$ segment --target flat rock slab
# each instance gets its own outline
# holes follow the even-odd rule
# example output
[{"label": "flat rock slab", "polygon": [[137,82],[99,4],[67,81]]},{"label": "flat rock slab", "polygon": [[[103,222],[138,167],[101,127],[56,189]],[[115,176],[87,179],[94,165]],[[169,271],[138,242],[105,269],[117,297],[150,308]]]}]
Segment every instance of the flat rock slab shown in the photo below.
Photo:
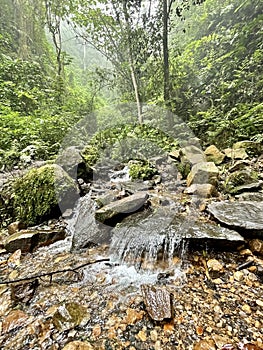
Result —
[{"label": "flat rock slab", "polygon": [[139,192],[130,196],[117,201],[111,203],[99,209],[95,212],[95,219],[103,223],[104,222],[109,219],[110,219],[119,214],[130,214],[140,209],[144,204],[148,198],[148,194],[145,192]]},{"label": "flat rock slab", "polygon": [[65,239],[66,235],[66,231],[62,229],[63,230],[22,230],[10,236],[5,243],[5,249],[9,252],[13,252],[19,249],[23,252],[30,252],[42,246],[46,246],[55,242],[61,240]]},{"label": "flat rock slab", "polygon": [[179,252],[186,241],[192,246],[196,247],[211,246],[216,248],[221,247],[235,248],[243,242],[244,238],[237,232],[210,222],[202,222],[193,216],[189,215],[183,215],[179,213],[160,209],[160,210],[146,217],[136,221],[137,214],[133,214],[130,218],[130,223],[123,223],[112,230],[111,251],[115,256],[128,263],[132,262],[136,268],[141,268],[141,264],[145,259],[151,263],[157,262],[161,255],[166,259],[170,259]]},{"label": "flat rock slab", "polygon": [[241,228],[247,230],[255,230],[261,232],[263,235],[263,202],[249,201],[242,201],[234,202],[225,201],[221,202],[214,202],[208,205],[208,211],[218,220],[222,223],[232,227]]},{"label": "flat rock slab", "polygon": [[151,318],[156,321],[161,321],[165,319],[171,319],[172,315],[171,294],[167,290],[166,288],[157,286],[149,285],[142,285],[141,288],[142,293],[145,306],[148,313]]}]

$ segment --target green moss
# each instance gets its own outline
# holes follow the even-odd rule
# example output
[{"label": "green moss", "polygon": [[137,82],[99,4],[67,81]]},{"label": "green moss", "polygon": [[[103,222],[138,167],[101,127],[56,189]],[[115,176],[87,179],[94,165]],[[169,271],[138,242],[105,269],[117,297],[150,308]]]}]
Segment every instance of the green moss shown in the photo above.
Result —
[{"label": "green moss", "polygon": [[30,170],[23,176],[15,180],[12,187],[13,197],[13,202],[14,218],[19,220],[28,224],[35,224],[40,222],[43,218],[58,212],[60,203],[65,207],[69,206],[70,203],[66,203],[67,197],[76,199],[77,189],[72,179],[57,165],[53,164],[49,164],[37,169]]}]

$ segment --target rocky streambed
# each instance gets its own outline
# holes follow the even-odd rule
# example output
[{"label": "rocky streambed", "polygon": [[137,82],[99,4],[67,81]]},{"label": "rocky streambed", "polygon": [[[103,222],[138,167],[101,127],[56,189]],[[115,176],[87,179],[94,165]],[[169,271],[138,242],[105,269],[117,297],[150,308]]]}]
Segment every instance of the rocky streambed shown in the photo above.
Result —
[{"label": "rocky streambed", "polygon": [[[123,349],[252,350],[263,349],[263,275],[262,156],[247,156],[253,145],[249,142],[222,152],[211,146],[203,152],[194,146],[172,152],[169,157],[157,157],[153,161],[158,172],[146,181],[132,181],[127,174],[128,165],[113,169],[108,165],[94,171],[99,175],[89,182],[78,179],[79,189],[67,176],[59,165],[47,167],[40,171],[41,175],[54,169],[59,173],[59,187],[66,181],[68,187],[63,186],[63,196],[79,197],[74,208],[69,209],[62,205],[63,215],[58,219],[46,221],[41,200],[36,202],[37,208],[34,213],[43,216],[42,225],[26,227],[21,221],[10,224],[7,230],[2,231],[2,248],[0,258],[0,342],[3,349]],[[27,184],[39,173],[35,171],[26,177]],[[52,204],[53,214],[58,207]],[[55,199],[52,192],[48,198]],[[32,221],[33,215],[25,217]]]}]

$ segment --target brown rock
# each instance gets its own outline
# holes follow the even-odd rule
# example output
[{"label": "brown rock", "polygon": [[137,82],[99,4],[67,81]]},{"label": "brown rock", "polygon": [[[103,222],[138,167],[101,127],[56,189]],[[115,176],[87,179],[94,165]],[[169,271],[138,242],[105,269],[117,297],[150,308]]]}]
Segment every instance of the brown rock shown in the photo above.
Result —
[{"label": "brown rock", "polygon": [[204,153],[208,162],[213,162],[217,165],[221,164],[224,160],[225,156],[225,154],[218,150],[218,148],[214,145],[210,145],[212,146],[207,147]]},{"label": "brown rock", "polygon": [[252,239],[249,243],[249,247],[252,252],[252,253],[260,255],[263,255],[263,241],[259,239]]},{"label": "brown rock", "polygon": [[26,315],[23,311],[19,310],[12,310],[4,319],[3,321],[2,330],[3,333],[7,333],[10,331],[20,327],[25,326],[26,322],[28,319],[28,315]]},{"label": "brown rock", "polygon": [[11,235],[22,229],[25,229],[26,227],[26,225],[21,222],[18,221],[16,222],[11,223],[8,227],[8,234]]},{"label": "brown rock", "polygon": [[66,237],[66,230],[22,230],[10,236],[5,243],[5,249],[9,252],[14,252],[19,249],[20,249],[22,253],[29,252],[39,247],[48,245],[53,243]]},{"label": "brown rock", "polygon": [[214,196],[218,196],[218,193],[214,185],[210,184],[193,184],[185,190],[184,193],[196,195],[205,198],[209,198]]},{"label": "brown rock", "polygon": [[69,343],[61,350],[93,350],[95,349],[91,344],[87,342],[78,341],[74,341]]},{"label": "brown rock", "polygon": [[143,296],[145,306],[146,306],[147,311],[152,319],[157,321],[161,321],[165,319],[168,319],[172,317],[171,296],[169,292],[164,288],[151,285],[142,285],[141,288]]},{"label": "brown rock", "polygon": [[216,350],[215,344],[213,340],[211,339],[204,339],[202,340],[201,340],[197,343],[194,345],[193,350]]},{"label": "brown rock", "polygon": [[216,185],[219,173],[219,171],[215,164],[212,162],[200,162],[202,163],[195,164],[192,168],[187,178],[187,185],[188,187],[195,183],[196,184],[209,184]]}]

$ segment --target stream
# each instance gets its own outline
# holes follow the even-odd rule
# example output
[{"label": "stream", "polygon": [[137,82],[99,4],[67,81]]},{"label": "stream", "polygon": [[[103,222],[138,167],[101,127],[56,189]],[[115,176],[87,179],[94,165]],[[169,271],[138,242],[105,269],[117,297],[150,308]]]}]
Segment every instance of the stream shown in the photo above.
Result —
[{"label": "stream", "polygon": [[[51,275],[0,287],[0,343],[2,349],[99,350],[122,349],[173,350],[221,350],[230,349],[261,350],[263,342],[263,318],[262,281],[263,261],[246,248],[242,237],[234,230],[214,224],[199,211],[199,202],[195,199],[183,203],[185,182],[179,181],[173,190],[166,188],[171,184],[158,185],[153,188],[147,183],[132,183],[124,171],[113,175],[111,184],[97,181],[84,196],[79,199],[70,217],[64,218],[63,223],[67,230],[67,237],[48,246],[39,248],[32,253],[21,254],[17,251],[11,254],[1,256],[1,280],[10,280],[28,278],[44,271]],[[95,219],[96,211],[100,209],[98,199],[117,194],[126,203],[137,190],[142,191],[145,186],[148,196],[141,207],[127,213],[117,223],[115,218],[102,223]],[[252,263],[241,267],[252,258]],[[53,271],[65,271],[52,275]]]}]

